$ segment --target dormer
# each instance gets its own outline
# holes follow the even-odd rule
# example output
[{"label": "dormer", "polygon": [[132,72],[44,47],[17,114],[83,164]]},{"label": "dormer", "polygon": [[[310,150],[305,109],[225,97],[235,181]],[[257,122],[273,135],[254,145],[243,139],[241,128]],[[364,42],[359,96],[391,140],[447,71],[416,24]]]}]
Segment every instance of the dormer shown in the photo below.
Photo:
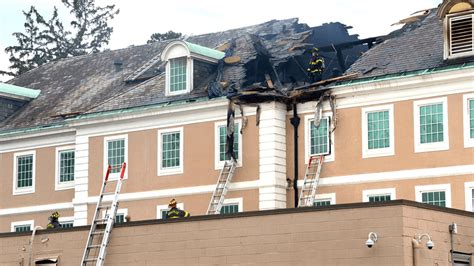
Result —
[{"label": "dormer", "polygon": [[439,18],[443,20],[444,36],[444,59],[451,59],[469,56],[474,56],[474,29],[473,25],[474,15],[474,0],[444,0],[442,4],[439,6],[437,14]]},{"label": "dormer", "polygon": [[9,116],[13,114],[17,111],[24,105],[28,102],[38,97],[41,91],[22,87],[0,82],[0,122],[6,120]]},{"label": "dormer", "polygon": [[161,59],[166,65],[166,96],[170,96],[190,93],[200,76],[207,76],[212,73],[215,69],[219,60],[226,56],[223,52],[195,44],[184,41],[178,40],[169,43],[162,52]]}]

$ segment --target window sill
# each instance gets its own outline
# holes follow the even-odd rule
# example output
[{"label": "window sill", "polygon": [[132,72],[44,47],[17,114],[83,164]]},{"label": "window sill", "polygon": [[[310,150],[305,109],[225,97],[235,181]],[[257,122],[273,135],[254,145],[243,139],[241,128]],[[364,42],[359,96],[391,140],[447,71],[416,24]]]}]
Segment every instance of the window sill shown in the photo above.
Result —
[{"label": "window sill", "polygon": [[415,153],[430,152],[436,151],[440,151],[449,150],[449,142],[445,141],[445,142],[434,143],[420,144],[415,144]]},{"label": "window sill", "polygon": [[74,181],[69,181],[71,182],[64,182],[57,184],[56,183],[55,189],[56,191],[65,190],[74,189],[75,184]]},{"label": "window sill", "polygon": [[29,188],[27,189],[16,189],[13,191],[13,195],[20,195],[31,194],[35,193],[35,189],[33,188]]},{"label": "window sill", "polygon": [[184,172],[182,167],[177,168],[161,169],[158,170],[158,176],[163,176],[172,175],[183,174],[183,172]]},{"label": "window sill", "polygon": [[362,159],[363,158],[370,158],[379,157],[394,156],[395,154],[394,150],[390,148],[386,149],[379,149],[369,150],[367,149],[363,151]]}]

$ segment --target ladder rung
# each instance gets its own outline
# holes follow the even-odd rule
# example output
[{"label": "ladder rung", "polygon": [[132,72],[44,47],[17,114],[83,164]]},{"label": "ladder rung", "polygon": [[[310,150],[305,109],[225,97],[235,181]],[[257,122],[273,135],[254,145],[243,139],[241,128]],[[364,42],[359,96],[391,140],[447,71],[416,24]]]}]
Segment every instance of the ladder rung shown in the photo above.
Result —
[{"label": "ladder rung", "polygon": [[93,222],[99,223],[102,222],[106,222],[108,219],[109,218],[106,218],[102,219],[97,219]]},{"label": "ladder rung", "polygon": [[107,209],[112,207],[112,205],[102,205],[98,206],[98,209]]},{"label": "ladder rung", "polygon": [[115,195],[115,192],[109,192],[105,193],[102,193],[101,197],[102,196]]},{"label": "ladder rung", "polygon": [[102,246],[100,245],[91,245],[87,246],[87,248],[92,249],[96,248],[100,248]]},{"label": "ladder rung", "polygon": [[98,258],[87,258],[89,259],[86,259],[83,261],[87,263],[88,262],[93,262],[98,260]]},{"label": "ladder rung", "polygon": [[104,231],[95,231],[97,232],[92,232],[92,235],[98,235],[103,234],[106,232]]}]

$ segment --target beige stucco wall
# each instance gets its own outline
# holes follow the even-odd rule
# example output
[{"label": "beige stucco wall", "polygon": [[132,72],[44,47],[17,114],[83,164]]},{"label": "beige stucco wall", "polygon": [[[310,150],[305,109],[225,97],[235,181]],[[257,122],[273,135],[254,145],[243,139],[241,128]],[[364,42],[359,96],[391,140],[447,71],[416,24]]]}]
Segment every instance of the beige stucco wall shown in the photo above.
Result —
[{"label": "beige stucco wall", "polygon": [[66,190],[55,190],[55,157],[56,147],[48,147],[35,149],[36,154],[35,159],[35,193],[20,195],[13,195],[14,169],[14,152],[4,153],[0,153],[0,180],[2,180],[2,184],[0,187],[0,209],[30,206],[56,203],[71,202],[74,195],[74,188]]},{"label": "beige stucco wall", "polygon": [[[215,148],[215,121],[183,125],[184,145],[184,162],[183,174],[157,176],[157,167],[158,129],[153,129],[128,133],[128,173],[129,179],[123,189],[123,193],[133,192],[207,185],[215,185],[220,170],[215,170],[214,154]],[[238,167],[233,178],[233,182],[258,180],[258,160],[259,156],[258,145],[258,129],[255,125],[255,116],[248,116],[248,126],[243,132],[243,158],[242,167]],[[103,177],[104,137],[91,137],[89,143],[89,195],[97,195],[100,189],[100,183]]]},{"label": "beige stucco wall", "polygon": [[[395,155],[362,159],[362,107],[346,108],[337,110],[337,127],[334,134],[335,151],[335,160],[324,164],[321,174],[321,178],[328,177],[373,173],[465,165],[474,165],[474,148],[464,148],[463,127],[463,107],[462,100],[463,94],[454,94],[446,96],[448,100],[448,110],[449,150],[429,152],[415,153],[414,135],[413,100],[402,101],[393,103],[394,107]],[[397,188],[397,198],[415,199],[414,185],[419,185],[452,183],[453,207],[465,210],[463,182],[474,181],[473,175],[419,180],[418,179],[399,181],[392,181],[332,187],[320,187],[317,193],[337,192],[337,203],[356,202],[362,201],[362,189]],[[304,121],[304,115],[313,115],[313,113],[300,114],[301,121],[298,131],[299,165],[299,179],[303,180],[306,169],[305,154],[305,133],[306,129]],[[293,127],[288,121],[292,116],[288,115],[287,130],[287,175],[293,179],[294,173],[293,162],[294,158]]]},{"label": "beige stucco wall", "polygon": [[[52,213],[54,211],[44,211],[40,212],[35,212],[23,214],[19,214],[0,216],[0,232],[11,232],[11,222],[27,221],[34,220],[34,226],[41,226],[45,229],[49,222],[48,218]],[[73,209],[69,209],[59,210],[61,217],[70,217],[74,216]]]},{"label": "beige stucco wall", "polygon": [[[266,265],[413,265],[411,240],[415,233],[430,233],[435,244],[433,250],[424,249],[426,238],[422,243],[419,260],[421,265],[448,265],[448,254],[450,247],[448,225],[452,222],[458,223],[458,234],[454,236],[454,250],[469,253],[473,252],[474,226],[472,214],[466,212],[450,213],[423,207],[414,203],[403,205],[396,202],[389,205],[378,204],[352,205],[341,208],[337,207],[289,210],[267,211],[226,218],[198,217],[175,222],[171,221],[138,222],[116,227],[113,232],[107,254],[106,265],[237,265],[245,264]],[[86,226],[75,229],[39,232],[34,242],[34,257],[44,257],[48,255],[59,255],[60,265],[77,265],[80,261],[88,232]],[[27,258],[27,251],[22,251],[22,247],[28,243],[29,236],[25,234],[2,234],[0,238],[0,265],[17,265],[22,259]],[[371,250],[364,245],[370,231],[378,233],[378,241]],[[47,242],[41,244],[41,239],[50,238]]]}]

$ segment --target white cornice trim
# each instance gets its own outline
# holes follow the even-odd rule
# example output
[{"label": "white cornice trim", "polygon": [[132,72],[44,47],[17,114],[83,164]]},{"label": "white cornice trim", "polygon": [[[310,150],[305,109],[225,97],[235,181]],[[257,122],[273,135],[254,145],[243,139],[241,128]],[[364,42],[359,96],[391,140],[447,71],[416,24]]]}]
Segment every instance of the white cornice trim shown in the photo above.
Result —
[{"label": "white cornice trim", "polygon": [[65,203],[60,203],[41,205],[32,206],[24,207],[9,208],[5,209],[0,209],[0,216],[12,215],[16,215],[28,213],[35,213],[39,212],[56,210],[71,209],[73,208],[73,204],[71,202],[67,202]]},{"label": "white cornice trim", "polygon": [[[408,170],[363,174],[342,176],[322,177],[319,182],[319,186],[331,186],[344,185],[379,182],[395,181],[442,177],[450,176],[473,175],[474,173],[474,164],[466,165],[431,168],[427,168]],[[304,180],[298,180],[298,186],[302,186]]]},{"label": "white cornice trim", "polygon": [[[432,178],[449,176],[470,175],[474,174],[474,165],[463,165],[457,166],[418,169],[388,172],[344,176],[322,177],[319,182],[319,186],[328,186],[345,185],[365,183],[391,181],[414,179]],[[147,191],[128,193],[121,193],[119,196],[120,201],[132,201],[161,198],[175,197],[202,194],[211,194],[215,189],[215,185],[209,185],[158,190]],[[96,204],[99,196],[92,196],[81,200],[73,200],[73,202],[62,203],[23,207],[0,209],[0,216],[48,211],[66,209],[72,209],[74,204]],[[270,182],[264,182],[260,180],[231,183],[229,191],[240,191],[275,186]],[[105,196],[104,201],[112,201],[112,196]],[[302,186],[303,180],[298,180],[298,186]]]}]

